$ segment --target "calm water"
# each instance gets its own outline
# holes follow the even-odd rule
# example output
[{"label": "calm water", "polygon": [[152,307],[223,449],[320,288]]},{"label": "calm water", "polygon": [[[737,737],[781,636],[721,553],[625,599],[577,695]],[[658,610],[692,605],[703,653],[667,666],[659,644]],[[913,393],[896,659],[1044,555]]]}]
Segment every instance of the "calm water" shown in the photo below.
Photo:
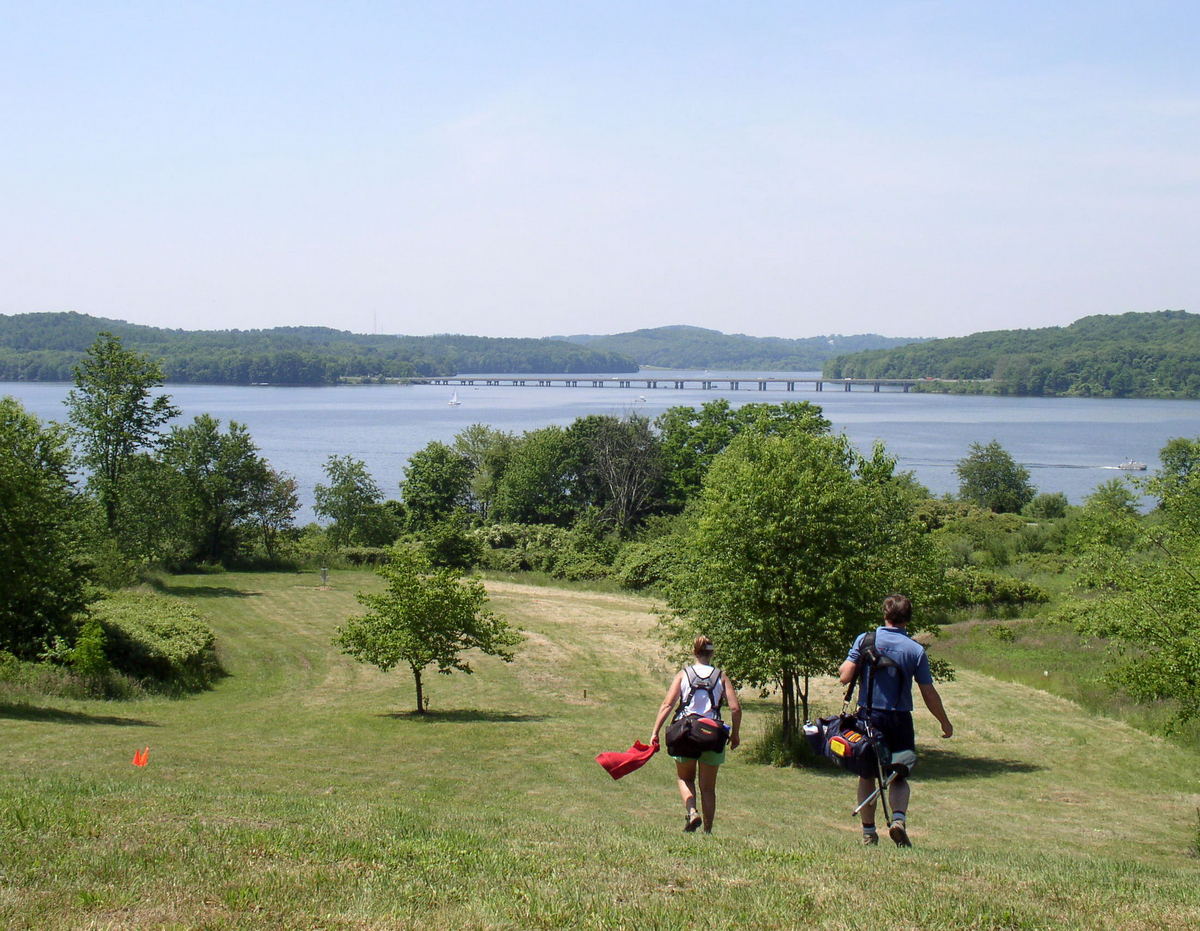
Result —
[{"label": "calm water", "polygon": [[[968,453],[969,443],[997,440],[1029,470],[1039,491],[1062,491],[1076,504],[1099,483],[1123,474],[1113,467],[1128,457],[1157,468],[1157,451],[1173,436],[1200,436],[1200,401],[1045,399],[908,394],[898,391],[814,391],[809,387],[793,392],[622,388],[458,387],[459,407],[449,406],[450,388],[438,386],[350,386],[307,388],[171,385],[166,390],[184,411],[184,421],[203,412],[244,423],[271,464],[296,476],[309,520],[313,486],[323,480],[322,465],[331,454],[349,454],[364,461],[388,496],[396,496],[407,458],[431,440],[449,441],[463,428],[478,422],[515,433],[551,424],[566,425],[581,415],[638,412],[651,417],[674,405],[697,405],[721,396],[736,404],[760,401],[808,400],[822,407],[827,418],[865,452],[875,440],[882,440],[903,469],[910,470],[936,494],[958,489],[954,464]],[[42,419],[65,420],[63,402],[70,385],[58,383],[0,383],[0,395],[11,394]],[[712,377],[757,377],[757,373],[712,373]],[[696,376],[697,372],[655,373],[653,377]]]}]

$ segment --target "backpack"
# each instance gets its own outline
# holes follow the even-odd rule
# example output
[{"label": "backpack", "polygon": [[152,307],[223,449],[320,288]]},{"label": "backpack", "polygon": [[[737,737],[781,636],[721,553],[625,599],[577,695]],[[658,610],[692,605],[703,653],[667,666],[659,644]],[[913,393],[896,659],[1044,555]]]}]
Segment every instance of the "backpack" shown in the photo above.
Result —
[{"label": "backpack", "polygon": [[674,720],[665,733],[668,753],[675,757],[697,758],[705,751],[723,752],[729,733],[720,719],[720,703],[715,697],[715,686],[721,681],[722,671],[716,667],[706,678],[697,676],[692,667],[686,667],[684,671],[693,693],[698,690],[707,691],[710,702],[710,710],[707,715],[684,714],[684,700],[682,696]]}]

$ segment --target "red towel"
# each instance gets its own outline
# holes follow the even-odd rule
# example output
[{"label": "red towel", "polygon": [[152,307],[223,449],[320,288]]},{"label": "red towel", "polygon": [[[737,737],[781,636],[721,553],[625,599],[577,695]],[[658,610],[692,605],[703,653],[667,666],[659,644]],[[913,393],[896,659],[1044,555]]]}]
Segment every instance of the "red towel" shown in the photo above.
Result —
[{"label": "red towel", "polygon": [[637,740],[627,752],[604,752],[598,755],[595,759],[615,780],[634,771],[644,765],[659,749],[659,743],[657,739],[650,747]]}]

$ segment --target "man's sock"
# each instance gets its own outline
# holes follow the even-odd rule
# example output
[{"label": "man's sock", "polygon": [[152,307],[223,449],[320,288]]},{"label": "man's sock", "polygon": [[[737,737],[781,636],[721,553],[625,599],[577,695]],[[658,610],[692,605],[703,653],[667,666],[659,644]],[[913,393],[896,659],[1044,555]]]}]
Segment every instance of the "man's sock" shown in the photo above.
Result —
[{"label": "man's sock", "polygon": [[862,829],[864,834],[876,834],[877,832],[876,827],[874,823],[866,824],[868,823],[862,823]]},{"label": "man's sock", "polygon": [[905,812],[903,811],[893,811],[892,816],[893,822],[898,821],[905,824],[906,819]]}]

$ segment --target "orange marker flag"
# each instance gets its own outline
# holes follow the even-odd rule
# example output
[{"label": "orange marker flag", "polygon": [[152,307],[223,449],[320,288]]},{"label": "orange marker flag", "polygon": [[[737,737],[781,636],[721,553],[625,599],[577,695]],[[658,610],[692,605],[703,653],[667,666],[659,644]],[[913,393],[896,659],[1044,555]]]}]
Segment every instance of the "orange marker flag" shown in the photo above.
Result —
[{"label": "orange marker flag", "polygon": [[132,762],[133,766],[143,767],[147,765],[149,748],[148,747],[143,750],[135,752]]}]

